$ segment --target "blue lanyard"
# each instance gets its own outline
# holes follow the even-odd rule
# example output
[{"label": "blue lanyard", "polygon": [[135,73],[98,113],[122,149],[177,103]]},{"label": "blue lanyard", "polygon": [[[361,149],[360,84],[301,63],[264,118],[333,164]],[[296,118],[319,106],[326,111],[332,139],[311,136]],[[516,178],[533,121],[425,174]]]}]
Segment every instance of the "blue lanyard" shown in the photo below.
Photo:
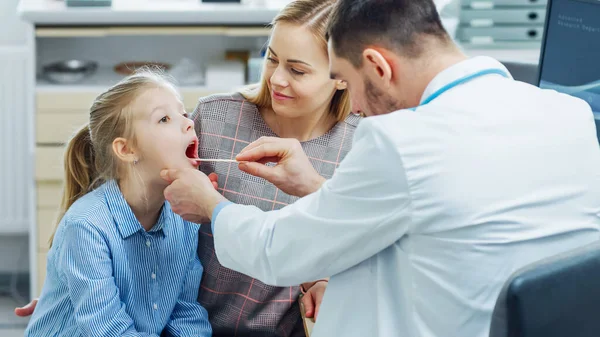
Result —
[{"label": "blue lanyard", "polygon": [[[467,82],[476,78],[484,76],[491,74],[498,74],[503,76],[509,79],[509,76],[504,70],[500,69],[493,68],[484,70],[478,72],[458,79],[444,86],[435,92],[422,102],[419,106],[426,105],[445,92],[459,85]],[[409,109],[415,111],[416,107]]]}]

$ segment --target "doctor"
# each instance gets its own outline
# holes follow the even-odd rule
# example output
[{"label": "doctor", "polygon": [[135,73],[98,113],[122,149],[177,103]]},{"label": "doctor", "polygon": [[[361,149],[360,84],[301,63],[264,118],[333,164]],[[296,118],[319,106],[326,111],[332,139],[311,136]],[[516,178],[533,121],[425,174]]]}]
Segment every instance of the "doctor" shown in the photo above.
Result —
[{"label": "doctor", "polygon": [[[600,239],[600,157],[592,111],[584,101],[513,80],[504,65],[489,57],[466,58],[444,31],[432,0],[340,0],[331,18],[329,30],[330,69],[332,77],[345,80],[367,117],[356,130],[353,148],[329,181],[318,176],[296,140],[264,138],[250,145],[237,156],[243,171],[268,179],[286,193],[304,197],[279,211],[264,212],[255,207],[232,204],[214,190],[210,180],[197,170],[163,170],[163,178],[173,182],[164,193],[175,211],[192,221],[212,221],[217,259],[225,266],[272,284],[283,286],[331,276],[313,336],[419,336],[487,336],[495,300],[505,280],[517,269],[529,263]],[[279,163],[273,167],[262,164],[269,161]]]}]

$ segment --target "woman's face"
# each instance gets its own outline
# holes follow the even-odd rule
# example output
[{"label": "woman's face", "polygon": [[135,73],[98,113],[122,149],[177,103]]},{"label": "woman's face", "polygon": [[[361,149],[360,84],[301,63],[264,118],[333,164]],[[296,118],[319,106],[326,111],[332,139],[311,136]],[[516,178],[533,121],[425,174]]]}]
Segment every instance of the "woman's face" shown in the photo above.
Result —
[{"label": "woman's face", "polygon": [[264,74],[271,96],[273,110],[277,115],[291,118],[295,118],[318,114],[326,111],[335,92],[338,88],[343,90],[343,84],[338,81],[330,80],[328,55],[312,32],[303,26],[285,23],[277,23],[273,29],[265,62]]}]

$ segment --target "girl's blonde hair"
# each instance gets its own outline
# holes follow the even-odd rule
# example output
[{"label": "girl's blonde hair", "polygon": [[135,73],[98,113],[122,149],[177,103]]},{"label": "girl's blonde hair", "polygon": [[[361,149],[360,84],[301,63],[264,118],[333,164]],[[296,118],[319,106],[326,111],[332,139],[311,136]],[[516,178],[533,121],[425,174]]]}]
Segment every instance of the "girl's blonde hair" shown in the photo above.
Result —
[{"label": "girl's blonde hair", "polygon": [[[295,0],[288,4],[271,22],[271,26],[275,26],[278,23],[286,23],[298,25],[306,27],[312,32],[327,56],[327,48],[326,31],[329,17],[335,5],[336,0]],[[267,83],[268,79],[264,75],[264,70],[259,83],[248,87],[242,90],[242,95],[250,102],[256,105],[260,108],[271,108],[271,97]],[[338,122],[345,120],[351,111],[351,102],[348,90],[337,90],[334,95],[330,103],[329,112],[335,117]]]},{"label": "girl's blonde hair", "polygon": [[[106,181],[124,177],[126,167],[120,165],[112,149],[114,139],[122,137],[131,141],[131,145],[135,147],[135,140],[132,121],[134,117],[134,112],[131,108],[131,103],[142,93],[149,88],[166,87],[171,89],[176,93],[175,87],[160,71],[148,68],[143,68],[122,80],[97,97],[90,108],[89,123],[85,125],[71,138],[66,147],[64,158],[64,167],[65,175],[62,199],[56,223],[56,227],[68,209],[81,197]],[[51,245],[56,229],[55,229],[49,240]]]}]

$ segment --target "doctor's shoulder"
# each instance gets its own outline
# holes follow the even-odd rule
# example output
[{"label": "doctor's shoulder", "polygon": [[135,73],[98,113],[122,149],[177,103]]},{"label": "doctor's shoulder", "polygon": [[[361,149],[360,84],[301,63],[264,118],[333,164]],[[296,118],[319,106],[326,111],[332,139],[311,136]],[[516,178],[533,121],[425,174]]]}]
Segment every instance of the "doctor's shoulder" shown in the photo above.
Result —
[{"label": "doctor's shoulder", "polygon": [[542,93],[547,96],[548,100],[542,100],[552,102],[552,106],[556,109],[564,110],[568,111],[570,116],[577,115],[580,117],[589,118],[591,117],[593,120],[593,113],[592,109],[590,105],[587,101],[582,98],[550,89],[541,89]]}]

